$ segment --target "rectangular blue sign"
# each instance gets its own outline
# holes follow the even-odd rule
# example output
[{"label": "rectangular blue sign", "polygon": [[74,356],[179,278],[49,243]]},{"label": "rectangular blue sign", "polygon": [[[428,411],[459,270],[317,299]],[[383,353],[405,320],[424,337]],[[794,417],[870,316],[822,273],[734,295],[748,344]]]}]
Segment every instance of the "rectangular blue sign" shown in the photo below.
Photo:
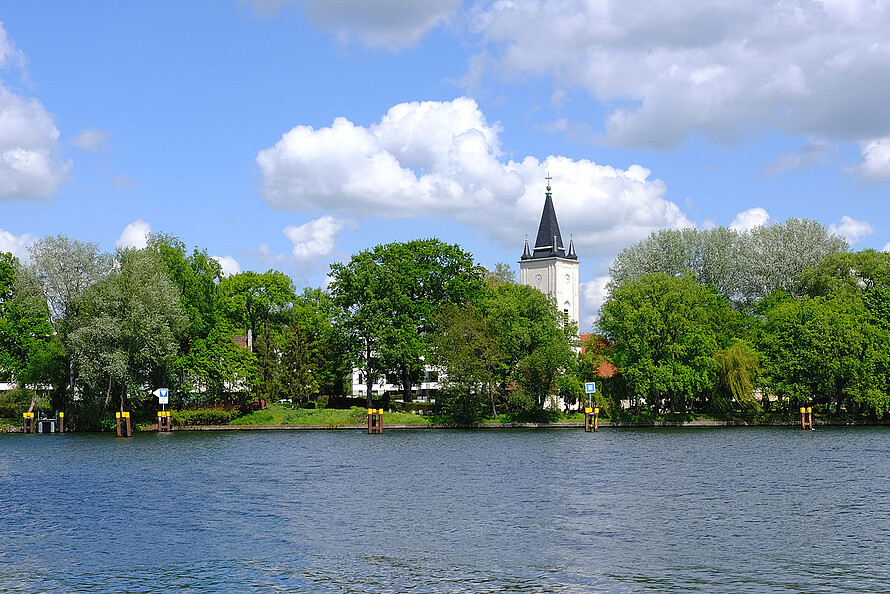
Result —
[{"label": "rectangular blue sign", "polygon": [[595,393],[595,382],[586,382],[585,385],[586,393]]}]

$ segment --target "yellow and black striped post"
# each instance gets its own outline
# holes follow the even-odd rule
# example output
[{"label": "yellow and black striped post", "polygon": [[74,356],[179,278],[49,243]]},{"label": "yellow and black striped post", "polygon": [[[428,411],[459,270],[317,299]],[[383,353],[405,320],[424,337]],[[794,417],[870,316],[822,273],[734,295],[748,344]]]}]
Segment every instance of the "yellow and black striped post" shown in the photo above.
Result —
[{"label": "yellow and black striped post", "polygon": [[117,435],[119,437],[128,437],[132,436],[132,429],[130,417],[130,412],[115,412],[116,419]]},{"label": "yellow and black striped post", "polygon": [[59,412],[58,415],[58,430],[60,434],[64,434],[64,429],[65,413],[63,412]]},{"label": "yellow and black striped post", "polygon": [[585,432],[591,432],[593,427],[592,418],[593,408],[587,407],[585,409]]},{"label": "yellow and black striped post", "polygon": [[594,407],[593,411],[594,415],[594,432],[598,432],[598,423],[599,409],[598,407]]},{"label": "yellow and black striped post", "polygon": [[802,430],[813,430],[812,407],[800,407],[801,419],[801,426]]},{"label": "yellow and black striped post", "polygon": [[168,411],[158,411],[158,432],[170,432],[172,429],[171,423],[170,412]]},{"label": "yellow and black striped post", "polygon": [[368,434],[381,434],[383,430],[382,415],[384,409],[368,409]]},{"label": "yellow and black striped post", "polygon": [[23,415],[23,434],[33,434],[35,430],[34,425],[34,421],[35,413],[31,412],[24,412]]}]

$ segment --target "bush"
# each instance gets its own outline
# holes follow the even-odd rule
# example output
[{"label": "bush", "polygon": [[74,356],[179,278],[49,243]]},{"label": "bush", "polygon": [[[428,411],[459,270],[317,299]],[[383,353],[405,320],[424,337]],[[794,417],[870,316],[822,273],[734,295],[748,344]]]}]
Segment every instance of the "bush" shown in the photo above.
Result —
[{"label": "bush", "polygon": [[239,416],[237,411],[217,408],[197,408],[199,409],[185,410],[181,411],[171,410],[171,418],[173,425],[180,426],[215,425],[226,425]]}]

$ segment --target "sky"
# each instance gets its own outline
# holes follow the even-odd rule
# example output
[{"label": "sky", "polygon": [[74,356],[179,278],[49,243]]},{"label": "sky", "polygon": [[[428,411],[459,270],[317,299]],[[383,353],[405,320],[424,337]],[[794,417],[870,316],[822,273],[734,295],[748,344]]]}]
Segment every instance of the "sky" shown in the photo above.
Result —
[{"label": "sky", "polygon": [[5,0],[0,7],[0,248],[28,261],[28,246],[44,236],[61,234],[108,249],[144,245],[147,233],[169,233],[219,259],[225,272],[280,270],[293,278],[297,288],[326,286],[329,265],[377,244],[431,237],[458,244],[488,269],[503,261],[517,269],[526,236],[536,237],[548,173],[564,241],[573,238],[581,263],[582,331],[589,331],[605,292],[609,266],[618,252],[659,229],[724,226],[742,230],[795,218],[814,219],[848,240],[853,249],[890,250],[890,0],[728,0],[679,3],[672,0],[212,0],[134,2],[43,0]]}]

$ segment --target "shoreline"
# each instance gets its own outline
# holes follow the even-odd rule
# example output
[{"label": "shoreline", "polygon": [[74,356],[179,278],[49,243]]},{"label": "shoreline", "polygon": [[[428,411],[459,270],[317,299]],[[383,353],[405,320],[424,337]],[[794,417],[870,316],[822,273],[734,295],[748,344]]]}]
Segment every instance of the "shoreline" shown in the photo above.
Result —
[{"label": "shoreline", "polygon": [[[599,429],[608,428],[666,428],[670,429],[699,428],[780,427],[800,428],[799,421],[781,421],[761,423],[752,423],[741,421],[697,420],[682,422],[676,421],[640,422],[599,421]],[[525,429],[583,429],[586,425],[582,422],[557,422],[553,423],[502,423],[466,424],[439,423],[435,424],[383,424],[383,430],[440,430],[447,429],[470,430]],[[178,426],[173,428],[173,432],[264,431],[367,431],[367,424],[335,425],[303,425],[279,424],[277,425],[206,425]],[[844,422],[827,420],[822,422],[814,421],[814,427],[877,427],[890,426],[890,421],[848,421]],[[157,433],[157,425],[149,425],[144,429],[134,431],[141,433]],[[22,427],[9,427],[5,433],[22,433]]]}]

